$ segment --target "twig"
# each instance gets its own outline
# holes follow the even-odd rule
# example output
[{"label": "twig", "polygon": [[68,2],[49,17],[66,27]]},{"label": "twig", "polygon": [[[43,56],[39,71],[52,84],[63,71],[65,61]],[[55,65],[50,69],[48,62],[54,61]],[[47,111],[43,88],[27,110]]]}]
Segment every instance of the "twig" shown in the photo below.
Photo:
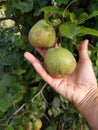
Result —
[{"label": "twig", "polygon": [[13,116],[17,114],[22,108],[23,110],[23,108],[25,105],[25,103],[23,104],[22,105],[19,109],[18,108],[16,112],[14,112]]},{"label": "twig", "polygon": [[21,105],[13,114],[13,115],[8,118],[6,124],[9,124],[10,120],[20,111],[22,110],[25,105],[25,103]]},{"label": "twig", "polygon": [[75,2],[79,1],[78,0],[74,0],[70,2],[65,9],[64,12],[69,8],[69,6]]},{"label": "twig", "polygon": [[[25,103],[21,105],[11,116],[7,119],[6,124],[9,124],[12,118],[23,109],[26,104],[27,103]],[[41,94],[45,87],[46,87],[47,83],[45,83],[38,93],[31,99],[32,103],[36,97],[40,94]]]},{"label": "twig", "polygon": [[36,97],[41,94],[45,87],[46,87],[47,83],[45,83],[38,93],[31,99],[31,102],[33,102]]},{"label": "twig", "polygon": [[53,124],[51,120],[47,117],[48,116],[44,114],[44,117],[49,121],[51,125],[55,126],[55,124]]},{"label": "twig", "polygon": [[41,94],[43,99],[47,106],[48,106],[48,103],[45,97],[44,96],[43,91]]}]

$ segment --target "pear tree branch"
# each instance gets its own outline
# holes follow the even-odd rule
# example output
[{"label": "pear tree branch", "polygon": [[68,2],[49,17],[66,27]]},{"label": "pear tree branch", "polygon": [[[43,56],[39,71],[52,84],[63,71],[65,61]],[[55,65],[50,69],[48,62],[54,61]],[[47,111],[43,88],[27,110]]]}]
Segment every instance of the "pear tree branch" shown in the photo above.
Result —
[{"label": "pear tree branch", "polygon": [[[7,119],[6,124],[9,124],[13,117],[15,116],[25,107],[26,103],[23,103],[11,116]],[[45,88],[47,84],[48,83],[45,83],[36,95],[32,97],[31,101],[33,104],[33,102],[37,96],[41,94]]]}]

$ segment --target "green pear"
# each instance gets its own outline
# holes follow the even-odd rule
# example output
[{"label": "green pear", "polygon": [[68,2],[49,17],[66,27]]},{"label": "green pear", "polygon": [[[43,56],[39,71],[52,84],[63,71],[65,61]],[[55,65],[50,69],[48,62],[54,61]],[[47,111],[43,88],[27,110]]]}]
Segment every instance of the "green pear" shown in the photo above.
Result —
[{"label": "green pear", "polygon": [[44,19],[39,20],[34,26],[33,24],[33,26],[29,32],[28,39],[31,45],[34,47],[42,48],[46,48],[54,46],[56,39],[56,33],[54,27],[50,25],[47,23],[46,22]]},{"label": "green pear", "polygon": [[52,76],[55,77],[64,77],[66,75],[72,74],[76,67],[76,62],[75,58],[72,53],[68,50],[64,48],[60,48],[62,47],[58,48],[49,48],[46,52],[44,58],[44,63],[46,71]]}]

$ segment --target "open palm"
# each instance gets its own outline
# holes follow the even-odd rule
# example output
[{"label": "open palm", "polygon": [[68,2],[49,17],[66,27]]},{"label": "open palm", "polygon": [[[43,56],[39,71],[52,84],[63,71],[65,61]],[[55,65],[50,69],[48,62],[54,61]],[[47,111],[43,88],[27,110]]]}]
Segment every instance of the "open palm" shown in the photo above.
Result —
[{"label": "open palm", "polygon": [[[97,83],[95,75],[93,71],[91,60],[89,59],[88,52],[88,40],[84,40],[81,44],[79,50],[79,62],[77,64],[75,71],[70,75],[65,75],[65,77],[61,78],[54,78],[47,73],[42,64],[35,56],[28,52],[26,52],[24,53],[24,57],[30,62],[31,62],[33,66],[37,72],[42,78],[45,82],[46,82],[54,89],[65,98],[74,103],[75,104],[79,104],[86,95],[88,93],[91,91],[92,91],[97,88]],[[43,57],[45,53],[45,50],[43,49],[37,49],[38,53],[39,52]]]}]

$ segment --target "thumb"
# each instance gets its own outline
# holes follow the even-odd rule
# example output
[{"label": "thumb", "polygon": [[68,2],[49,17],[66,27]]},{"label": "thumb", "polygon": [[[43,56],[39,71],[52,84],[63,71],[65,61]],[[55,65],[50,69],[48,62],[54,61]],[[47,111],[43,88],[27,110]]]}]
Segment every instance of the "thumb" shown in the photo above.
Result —
[{"label": "thumb", "polygon": [[88,40],[84,40],[80,45],[79,50],[79,61],[82,62],[83,62],[89,59],[88,49],[88,45],[89,41]]}]

